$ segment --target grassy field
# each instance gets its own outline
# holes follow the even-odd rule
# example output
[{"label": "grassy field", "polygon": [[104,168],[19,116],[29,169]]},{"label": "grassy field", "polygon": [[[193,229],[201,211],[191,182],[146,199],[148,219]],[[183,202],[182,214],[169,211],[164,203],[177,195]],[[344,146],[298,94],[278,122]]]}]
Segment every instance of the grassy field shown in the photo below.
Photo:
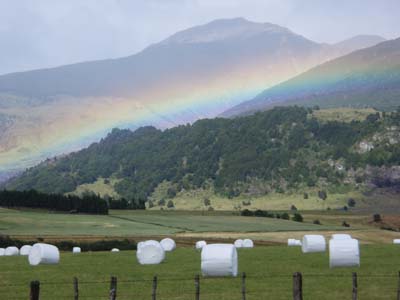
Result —
[{"label": "grassy field", "polygon": [[[108,299],[109,277],[113,275],[118,277],[118,299],[151,299],[152,276],[157,274],[159,279],[158,299],[194,299],[194,275],[200,273],[200,253],[191,248],[181,248],[168,254],[166,260],[160,265],[142,266],[137,263],[134,250],[117,253],[103,252],[74,255],[62,252],[60,265],[30,267],[25,257],[0,257],[0,299],[26,299],[28,294],[28,285],[31,280],[41,280],[41,300],[72,299],[72,277],[77,276],[80,281],[80,294],[83,299]],[[392,245],[364,245],[361,249],[361,268],[350,268],[328,269],[328,253],[302,254],[300,248],[280,246],[258,247],[251,249],[239,249],[239,271],[247,273],[247,299],[253,300],[268,299],[291,299],[293,272],[299,271],[303,272],[303,283],[304,299],[310,300],[315,299],[334,300],[351,298],[351,271],[357,271],[359,278],[359,299],[395,299],[398,278],[399,262],[399,247]],[[207,279],[201,278],[201,298],[209,300],[240,300],[240,278],[221,278]]]},{"label": "grassy field", "polygon": [[308,223],[301,223],[283,220],[266,218],[243,217],[227,213],[203,215],[199,213],[181,212],[114,211],[107,216],[77,215],[31,211],[0,209],[0,234],[42,236],[51,235],[66,236],[81,235],[112,236],[143,236],[175,234],[181,232],[248,232],[281,231],[332,230],[336,226],[321,226]]}]

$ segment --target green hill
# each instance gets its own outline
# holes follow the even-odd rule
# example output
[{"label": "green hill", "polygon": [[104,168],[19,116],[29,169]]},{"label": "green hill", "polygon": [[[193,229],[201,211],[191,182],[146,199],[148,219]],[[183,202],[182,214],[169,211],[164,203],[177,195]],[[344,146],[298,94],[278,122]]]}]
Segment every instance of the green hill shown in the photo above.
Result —
[{"label": "green hill", "polygon": [[152,127],[144,127],[134,131],[114,129],[107,137],[85,149],[61,158],[48,160],[6,183],[5,188],[18,190],[35,189],[49,193],[66,193],[80,191],[84,187],[100,187],[104,194],[108,192],[128,198],[161,200],[165,202],[153,204],[172,208],[168,200],[191,191],[204,191],[205,198],[217,195],[221,198],[260,197],[271,194],[305,193],[309,191],[322,192],[319,197],[324,199],[323,192],[332,193],[358,191],[373,187],[400,189],[400,113],[371,113],[365,119],[340,121],[330,114],[299,107],[278,107],[271,110],[250,116],[231,119],[205,119],[190,125],[180,126],[162,131]]},{"label": "green hill", "polygon": [[256,111],[268,109],[274,106],[291,105],[313,106],[317,105],[323,108],[351,107],[359,108],[372,107],[388,111],[395,109],[400,105],[400,38],[383,42],[375,46],[355,51],[347,55],[332,60],[315,67],[293,78],[266,90],[251,100],[242,103],[225,112],[222,116],[231,116],[249,114]]}]

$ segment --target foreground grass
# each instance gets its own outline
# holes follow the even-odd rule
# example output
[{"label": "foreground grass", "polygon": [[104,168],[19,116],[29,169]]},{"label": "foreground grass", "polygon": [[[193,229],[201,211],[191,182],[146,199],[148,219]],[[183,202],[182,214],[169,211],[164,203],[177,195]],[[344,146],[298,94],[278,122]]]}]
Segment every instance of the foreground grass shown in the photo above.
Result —
[{"label": "foreground grass", "polygon": [[[41,281],[41,300],[72,299],[72,277],[77,276],[80,282],[80,299],[107,299],[110,275],[118,276],[118,299],[151,299],[152,276],[157,274],[159,279],[158,299],[194,299],[194,286],[193,277],[200,272],[200,253],[191,248],[181,248],[167,255],[166,261],[159,265],[151,266],[142,266],[137,263],[134,251],[115,253],[106,252],[96,253],[84,253],[77,255],[62,253],[60,265],[30,267],[25,257],[0,257],[0,299],[26,299],[28,295],[28,285],[31,280],[36,279]],[[351,272],[357,271],[359,278],[359,299],[395,299],[399,267],[399,248],[394,245],[366,245],[361,247],[361,268],[328,269],[328,253],[316,254],[302,254],[300,248],[290,248],[283,246],[259,247],[252,249],[239,249],[239,270],[247,274],[248,300],[270,299],[291,299],[293,272],[299,271],[303,272],[303,281],[304,299],[351,299]],[[205,279],[201,278],[201,289],[202,299],[213,300],[240,300],[240,278],[225,278]]]}]

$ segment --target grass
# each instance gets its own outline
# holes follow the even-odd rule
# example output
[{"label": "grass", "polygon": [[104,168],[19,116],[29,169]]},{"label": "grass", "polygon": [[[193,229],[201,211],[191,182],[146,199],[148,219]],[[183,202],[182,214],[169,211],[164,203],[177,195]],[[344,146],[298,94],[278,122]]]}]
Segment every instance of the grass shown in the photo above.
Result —
[{"label": "grass", "polygon": [[377,112],[374,108],[346,108],[342,108],[337,108],[325,109],[317,110],[313,111],[313,115],[318,119],[325,122],[329,121],[333,121],[350,122],[354,120],[357,121],[362,121],[366,119],[368,115],[373,114]]},{"label": "grass", "polygon": [[54,213],[39,211],[28,211],[0,209],[0,234],[34,236],[58,235],[63,236],[85,235],[108,236],[139,236],[166,235],[181,232],[255,232],[270,231],[325,230],[334,229],[334,226],[320,226],[308,223],[299,223],[291,221],[267,218],[243,217],[226,213],[203,216],[197,213],[185,212],[158,212],[136,211],[111,211],[109,216],[81,215]]},{"label": "grass", "polygon": [[[113,275],[118,277],[118,299],[150,299],[153,274],[158,274],[158,299],[194,299],[194,275],[200,273],[200,254],[193,249],[187,248],[180,248],[168,254],[166,260],[160,265],[142,266],[137,263],[134,251],[115,253],[105,252],[74,255],[62,252],[60,265],[30,267],[25,257],[0,257],[1,264],[0,275],[0,299],[27,299],[29,282],[36,279],[41,281],[41,300],[72,299],[72,277],[77,276],[80,282],[79,288],[82,299],[108,299],[109,277]],[[326,300],[347,299],[351,298],[351,272],[357,271],[358,275],[359,299],[395,299],[398,277],[398,247],[394,245],[362,245],[361,250],[361,268],[348,268],[328,269],[328,253],[302,254],[300,248],[281,246],[260,247],[239,250],[239,271],[247,273],[247,300],[270,299],[291,299],[292,289],[292,274],[297,271],[303,272],[303,283],[304,299],[322,299]],[[213,300],[241,300],[240,288],[240,278],[219,278],[207,279],[201,278],[201,289],[202,299]]]}]

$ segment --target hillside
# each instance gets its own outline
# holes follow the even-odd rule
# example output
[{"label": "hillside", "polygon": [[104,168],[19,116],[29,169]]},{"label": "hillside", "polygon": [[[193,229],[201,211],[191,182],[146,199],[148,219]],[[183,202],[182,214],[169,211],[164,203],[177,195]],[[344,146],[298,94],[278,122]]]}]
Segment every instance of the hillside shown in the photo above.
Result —
[{"label": "hillside", "polygon": [[276,105],[298,105],[311,106],[318,105],[323,108],[338,107],[373,107],[383,110],[392,110],[400,106],[400,38],[384,42],[372,47],[356,51],[344,56],[325,63],[276,86],[266,90],[252,100],[243,103],[225,112],[223,116],[231,116],[250,113],[259,110],[267,109]]},{"label": "hillside", "polygon": [[[257,23],[239,18],[235,19],[218,20],[180,32],[131,56],[115,59],[87,62],[54,68],[17,73],[0,76],[0,179],[20,171],[50,157],[78,150],[103,137],[114,127],[134,129],[144,125],[153,125],[163,129],[207,117],[213,117],[246,99],[250,99],[267,87],[280,83],[320,63],[365,46],[356,42],[349,46],[320,44],[309,40],[283,27],[268,23]],[[377,43],[377,39],[370,39],[368,43]]]},{"label": "hillside", "polygon": [[[107,137],[85,149],[62,158],[48,160],[8,182],[5,187],[9,189],[25,190],[33,188],[48,193],[66,193],[75,191],[84,185],[101,184],[109,186],[120,196],[138,199],[173,199],[181,193],[192,191],[207,191],[209,196],[216,195],[228,199],[239,197],[255,198],[267,195],[324,191],[328,193],[359,191],[368,191],[374,188],[387,188],[396,193],[400,190],[400,113],[373,113],[360,121],[344,122],[328,119],[333,117],[325,114],[323,120],[316,118],[320,113],[300,107],[279,107],[268,111],[250,116],[232,119],[205,119],[190,125],[180,126],[162,131],[152,127],[144,127],[134,131],[114,129]],[[164,189],[163,197],[155,197]],[[158,203],[162,206],[167,203]]]}]

